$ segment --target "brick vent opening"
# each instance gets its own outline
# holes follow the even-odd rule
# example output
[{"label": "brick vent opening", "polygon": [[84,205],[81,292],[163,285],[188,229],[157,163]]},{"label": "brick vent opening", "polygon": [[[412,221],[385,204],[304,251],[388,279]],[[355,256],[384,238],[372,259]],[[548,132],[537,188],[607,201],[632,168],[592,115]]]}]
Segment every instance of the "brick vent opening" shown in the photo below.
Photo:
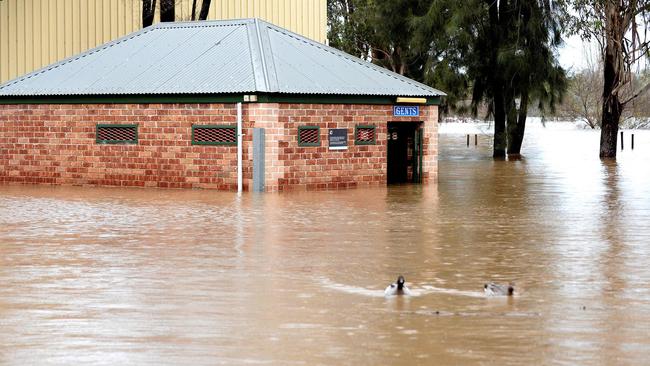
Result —
[{"label": "brick vent opening", "polygon": [[299,146],[320,146],[320,132],[319,127],[315,126],[300,126],[298,133]]},{"label": "brick vent opening", "polygon": [[192,132],[193,136],[192,143],[200,145],[236,145],[237,141],[236,126],[192,126]]},{"label": "brick vent opening", "polygon": [[108,144],[117,144],[122,143],[133,144],[137,144],[138,140],[137,129],[137,125],[97,125],[96,130],[96,139],[97,143]]},{"label": "brick vent opening", "polygon": [[356,144],[360,144],[361,145],[365,144],[367,145],[371,144],[375,144],[376,140],[376,126],[357,126],[355,136],[355,140]]}]

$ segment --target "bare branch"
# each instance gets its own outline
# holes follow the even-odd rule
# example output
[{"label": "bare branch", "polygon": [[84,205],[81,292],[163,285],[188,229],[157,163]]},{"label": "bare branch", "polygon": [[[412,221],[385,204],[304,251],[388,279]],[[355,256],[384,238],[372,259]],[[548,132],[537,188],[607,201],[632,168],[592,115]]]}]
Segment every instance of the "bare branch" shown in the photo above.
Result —
[{"label": "bare branch", "polygon": [[644,94],[650,90],[650,83],[649,83],[642,88],[636,93],[630,97],[626,100],[622,102],[621,103],[621,104],[625,105],[629,103],[640,96]]}]

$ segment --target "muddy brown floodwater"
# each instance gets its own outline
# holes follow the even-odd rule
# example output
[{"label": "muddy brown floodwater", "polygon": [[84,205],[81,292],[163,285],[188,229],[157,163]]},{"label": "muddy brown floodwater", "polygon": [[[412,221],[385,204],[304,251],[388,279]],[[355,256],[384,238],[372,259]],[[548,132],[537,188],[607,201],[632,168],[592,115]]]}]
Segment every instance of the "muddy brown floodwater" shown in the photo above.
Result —
[{"label": "muddy brown floodwater", "polygon": [[[158,365],[162,364],[211,365],[373,365],[486,364],[631,365],[648,364],[650,353],[650,134],[637,131],[635,151],[623,151],[616,163],[602,163],[597,157],[598,133],[567,128],[530,126],[525,142],[524,159],[497,163],[490,158],[490,141],[487,135],[479,135],[479,147],[467,147],[462,128],[441,127],[440,183],[426,186],[409,186],[330,192],[245,195],[218,192],[58,187],[0,186],[0,365]],[[516,282],[515,298],[485,298],[481,290],[484,281]],[[403,273],[414,296],[384,299],[383,288]]]}]

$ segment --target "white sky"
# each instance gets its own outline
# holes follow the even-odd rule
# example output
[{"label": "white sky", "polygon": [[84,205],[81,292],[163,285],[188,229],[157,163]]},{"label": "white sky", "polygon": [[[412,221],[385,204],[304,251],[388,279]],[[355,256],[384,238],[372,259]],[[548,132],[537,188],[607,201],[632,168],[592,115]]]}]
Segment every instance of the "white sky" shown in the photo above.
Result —
[{"label": "white sky", "polygon": [[570,73],[576,72],[587,67],[591,63],[597,62],[599,56],[596,48],[592,45],[590,51],[590,44],[582,41],[579,36],[573,36],[565,40],[565,44],[559,50],[559,63]]}]

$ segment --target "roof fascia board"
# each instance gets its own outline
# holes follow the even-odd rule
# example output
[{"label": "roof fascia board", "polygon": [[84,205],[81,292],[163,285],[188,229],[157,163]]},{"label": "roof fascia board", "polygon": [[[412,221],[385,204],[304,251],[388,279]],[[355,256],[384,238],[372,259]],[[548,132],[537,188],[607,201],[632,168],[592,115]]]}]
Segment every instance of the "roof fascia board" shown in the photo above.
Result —
[{"label": "roof fascia board", "polygon": [[[139,95],[127,96],[123,95],[75,96],[45,96],[11,97],[0,96],[0,105],[43,104],[145,104],[154,103],[165,104],[188,103],[233,103],[244,102],[244,94],[202,95],[193,95]],[[365,104],[388,105],[396,104],[396,96],[367,96],[345,95],[312,95],[290,94],[272,94],[258,94],[257,103],[324,104]],[[441,105],[441,98],[428,96],[426,105]]]},{"label": "roof fascia board", "polygon": [[40,104],[147,104],[151,103],[164,104],[189,103],[236,103],[244,101],[243,94],[202,95],[189,94],[187,95],[169,95],[104,95],[82,96],[78,95],[74,96],[42,96],[14,97],[0,96],[0,105]]},{"label": "roof fascia board", "polygon": [[[258,102],[263,103],[281,103],[304,104],[366,104],[389,105],[396,104],[396,97],[392,96],[377,96],[355,95],[331,95],[309,94],[266,94],[258,96]],[[427,96],[427,101],[424,105],[441,105],[441,97],[435,97]]]}]

